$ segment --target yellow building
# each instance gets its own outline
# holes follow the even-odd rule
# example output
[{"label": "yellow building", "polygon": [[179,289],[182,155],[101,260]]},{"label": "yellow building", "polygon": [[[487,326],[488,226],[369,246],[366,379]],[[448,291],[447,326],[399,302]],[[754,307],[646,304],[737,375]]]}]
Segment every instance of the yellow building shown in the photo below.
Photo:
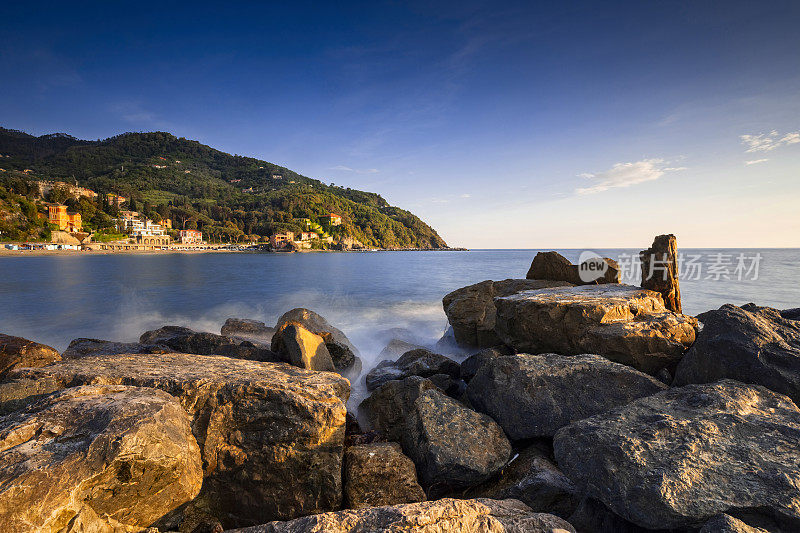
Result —
[{"label": "yellow building", "polygon": [[48,204],[48,222],[55,225],[61,230],[66,230],[72,232],[77,232],[82,230],[82,219],[80,213],[72,212],[67,212],[67,205],[57,204]]}]

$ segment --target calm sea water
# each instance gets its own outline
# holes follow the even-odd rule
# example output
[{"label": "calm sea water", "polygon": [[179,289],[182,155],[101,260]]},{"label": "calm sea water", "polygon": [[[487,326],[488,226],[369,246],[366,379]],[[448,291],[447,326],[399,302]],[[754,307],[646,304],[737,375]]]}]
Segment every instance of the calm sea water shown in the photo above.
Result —
[{"label": "calm sea water", "polygon": [[[447,326],[440,298],[458,287],[488,279],[524,278],[536,250],[478,250],[466,252],[410,252],[271,254],[232,253],[228,254],[76,255],[15,257],[0,257],[0,332],[26,337],[64,350],[72,338],[87,337],[134,342],[143,331],[171,323],[217,333],[227,317],[256,318],[272,326],[283,312],[295,307],[308,307],[318,312],[345,332],[361,351],[367,367],[371,366],[386,339],[377,333],[396,326],[410,329],[424,342],[434,342]],[[684,311],[693,315],[727,303],[742,304],[749,302],[781,308],[800,307],[800,249],[682,250],[685,256],[700,256],[692,262],[702,264],[701,280],[682,279]],[[743,273],[741,282],[735,268],[742,255],[748,268],[760,253],[756,280],[753,272]],[[634,250],[595,250],[600,254],[627,262]],[[571,260],[576,261],[581,250],[559,250]]]}]

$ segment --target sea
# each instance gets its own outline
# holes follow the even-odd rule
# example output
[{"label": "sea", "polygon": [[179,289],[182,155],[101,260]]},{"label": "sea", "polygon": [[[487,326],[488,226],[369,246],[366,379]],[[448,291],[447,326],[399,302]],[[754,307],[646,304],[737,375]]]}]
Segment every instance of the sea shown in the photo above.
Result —
[{"label": "sea", "polygon": [[[366,371],[378,362],[378,355],[393,334],[391,328],[403,328],[422,344],[432,344],[444,334],[448,322],[441,305],[442,296],[460,287],[489,279],[524,278],[537,250],[476,250],[468,251],[414,251],[314,253],[207,253],[93,254],[88,252],[54,255],[0,256],[0,332],[34,340],[64,350],[73,338],[83,337],[135,342],[144,331],[173,324],[216,333],[228,317],[251,318],[273,326],[281,314],[297,306],[315,310],[346,334],[360,351]],[[740,305],[750,302],[782,309],[800,307],[800,249],[681,249],[681,289],[685,313],[695,315],[728,303]],[[598,249],[591,252],[620,261],[624,282],[639,284],[638,249]],[[575,263],[584,251],[569,249],[557,251]]]}]

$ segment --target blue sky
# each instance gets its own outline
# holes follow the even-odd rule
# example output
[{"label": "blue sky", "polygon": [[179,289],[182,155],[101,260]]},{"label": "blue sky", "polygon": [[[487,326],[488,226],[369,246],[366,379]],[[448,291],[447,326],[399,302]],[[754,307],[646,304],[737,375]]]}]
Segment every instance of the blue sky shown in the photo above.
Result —
[{"label": "blue sky", "polygon": [[325,181],[381,193],[392,203],[411,210],[435,227],[452,246],[517,248],[645,246],[659,233],[674,232],[682,246],[800,246],[800,3],[795,1],[735,2],[467,2],[239,3],[217,6],[164,2],[127,7],[110,3],[5,3],[0,9],[0,124],[38,134],[63,131],[82,138],[102,138],[125,131],[167,130],[229,152],[263,158]]}]

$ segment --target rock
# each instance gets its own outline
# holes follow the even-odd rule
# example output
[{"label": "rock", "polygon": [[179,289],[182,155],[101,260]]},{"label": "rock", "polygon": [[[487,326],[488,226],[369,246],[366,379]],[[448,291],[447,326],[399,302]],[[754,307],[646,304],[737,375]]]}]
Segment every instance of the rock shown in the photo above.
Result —
[{"label": "rock", "polygon": [[752,527],[746,523],[738,519],[726,514],[720,514],[711,519],[701,528],[699,533],[770,533],[768,530],[757,527]]},{"label": "rock", "polygon": [[800,308],[794,308],[792,309],[788,309],[780,311],[781,316],[786,319],[793,320],[800,320]]},{"label": "rock", "polygon": [[412,376],[401,380],[392,380],[380,386],[367,398],[359,406],[359,412],[369,426],[385,435],[390,440],[399,442],[405,432],[406,416],[410,413],[414,403],[421,394],[428,390],[437,388],[431,380],[417,376]]},{"label": "rock", "polygon": [[139,344],[150,345],[155,345],[168,348],[172,351],[179,353],[187,353],[205,355],[218,355],[247,360],[270,362],[276,362],[280,360],[277,354],[262,346],[257,346],[251,342],[245,341],[238,341],[231,338],[206,332],[199,332],[180,326],[165,326],[156,330],[148,331],[141,335]]},{"label": "rock", "polygon": [[426,379],[430,379],[433,384],[447,395],[456,399],[460,399],[466,391],[466,384],[463,380],[455,378],[446,374],[435,374]]},{"label": "rock", "polygon": [[673,531],[645,529],[619,517],[601,502],[591,498],[584,497],[578,504],[575,510],[567,519],[579,533],[654,533],[658,532],[669,533],[676,533]]},{"label": "rock", "polygon": [[428,377],[438,374],[446,374],[455,378],[459,378],[460,368],[458,363],[442,355],[437,354],[425,349],[417,349],[405,353],[395,361],[382,361],[366,375],[366,385],[368,390],[373,390],[389,381],[403,379],[412,375]]},{"label": "rock", "polygon": [[[161,355],[138,354],[88,357],[60,362],[38,369],[20,369],[11,374],[14,379],[54,379],[64,387],[90,383],[125,384],[161,389],[177,397],[192,419],[192,430],[201,449],[205,479],[200,497],[209,500],[209,511],[227,526],[265,522],[335,509],[340,505],[342,497],[341,476],[348,382],[337,374],[304,370],[286,364],[249,361],[225,357],[170,353]],[[0,384],[0,397],[7,385]]]},{"label": "rock", "polygon": [[279,318],[272,340],[272,350],[277,353],[282,353],[283,348],[282,333],[285,328],[290,325],[298,325],[322,337],[335,365],[336,369],[341,372],[348,371],[356,364],[361,365],[358,357],[358,351],[352,344],[342,331],[332,326],[320,315],[310,310],[302,308],[296,308],[286,313]]},{"label": "rock", "polygon": [[669,529],[700,526],[714,515],[739,509],[763,509],[792,531],[800,527],[800,455],[797,444],[800,440],[800,410],[790,399],[759,386],[746,385],[732,380],[723,380],[715,383],[674,388],[635,401],[628,405],[572,424],[560,430],[554,437],[555,457],[562,470],[585,494],[604,503],[618,515],[642,527]]},{"label": "rock", "polygon": [[17,368],[32,367],[40,367],[61,359],[59,352],[52,347],[22,338],[4,334],[0,334],[0,380],[4,379],[10,371]]},{"label": "rock", "polygon": [[113,385],[89,385],[60,391],[18,413],[0,418],[0,518],[4,531],[131,531],[144,529],[161,516],[196,496],[202,484],[202,468],[198,446],[190,430],[189,417],[174,397],[154,389]]},{"label": "rock", "polygon": [[783,318],[778,310],[749,304],[742,307],[726,304],[719,309],[700,314],[698,318],[704,326],[698,334],[695,342],[678,365],[674,381],[676,385],[711,382],[724,378],[731,378],[742,382],[762,385],[776,392],[787,395],[796,402],[800,402],[800,322]]},{"label": "rock", "polygon": [[0,415],[4,415],[24,408],[53,392],[63,389],[64,387],[60,380],[50,377],[38,379],[27,379],[23,378],[9,379],[5,380],[0,386]]},{"label": "rock", "polygon": [[98,339],[84,338],[78,338],[71,341],[68,347],[60,356],[64,359],[75,359],[91,355],[106,355],[144,353],[165,353],[165,349],[156,345],[149,345],[137,343],[124,343]]},{"label": "rock", "polygon": [[508,279],[496,282],[489,280],[458,289],[446,295],[442,300],[444,310],[452,327],[456,342],[462,346],[475,347],[492,347],[502,343],[494,331],[496,310],[493,299],[498,296],[506,296],[523,291],[551,287],[570,286],[569,283],[553,281],[534,280]]},{"label": "rock", "polygon": [[398,443],[373,443],[348,447],[345,452],[344,489],[346,506],[355,509],[426,501],[425,493],[418,483],[414,463],[402,453]]},{"label": "rock", "polygon": [[692,317],[670,312],[664,306],[660,294],[631,286],[618,284],[548,289],[529,291],[506,297],[496,298],[497,318],[495,330],[503,341],[520,353],[553,353],[570,354],[594,353],[653,375],[663,368],[675,365],[695,339],[697,321]]},{"label": "rock", "polygon": [[419,345],[408,342],[398,339],[392,339],[379,354],[378,358],[382,360],[395,360],[405,353],[418,349],[424,349],[424,347]]},{"label": "rock", "polygon": [[522,503],[514,500],[499,501],[484,499],[469,500],[451,499],[442,500],[383,507],[375,507],[356,510],[347,510],[300,518],[289,522],[276,522],[238,530],[230,533],[357,533],[392,532],[443,533],[479,532],[506,533],[576,533],[568,522],[555,516],[542,513],[535,513]]},{"label": "rock", "polygon": [[561,428],[571,423],[629,403],[633,400],[665,390],[667,386],[655,378],[597,355],[564,356],[553,354],[535,355],[521,354],[496,358],[482,367],[467,386],[467,395],[475,409],[492,417],[512,440],[552,436]]},{"label": "rock", "polygon": [[475,375],[480,368],[487,363],[499,357],[513,354],[512,350],[502,346],[500,347],[484,349],[469,357],[462,362],[460,368],[460,374],[462,379],[468,383]]},{"label": "rock", "polygon": [[451,490],[463,489],[486,480],[500,470],[510,458],[511,446],[501,428],[488,416],[475,412],[436,389],[423,391],[406,417],[406,426],[401,439],[403,450],[415,463],[421,483],[431,498]]},{"label": "rock", "polygon": [[640,258],[642,277],[642,288],[658,292],[662,295],[665,307],[669,310],[678,313],[682,313],[681,298],[678,277],[678,259],[676,238],[673,234],[660,235],[655,238],[651,247],[640,252]]},{"label": "rock", "polygon": [[557,467],[546,453],[536,445],[531,445],[518,454],[502,471],[486,482],[467,491],[464,496],[468,498],[482,497],[501,500],[510,498],[522,501],[536,512],[545,512],[566,518],[574,512],[580,500],[574,485]]},{"label": "rock", "polygon": [[590,281],[582,279],[580,275],[580,265],[574,265],[567,259],[555,251],[538,252],[534,258],[526,276],[530,280],[546,280],[567,282],[574,285],[603,284],[610,283],[620,283],[620,270],[617,262],[609,258],[596,259],[606,263],[605,270],[601,276],[594,278]]},{"label": "rock", "polygon": [[264,322],[249,319],[233,318],[228,318],[220,330],[221,335],[237,339],[248,340],[257,344],[260,343],[270,345],[272,336],[275,332],[275,328],[266,326]]},{"label": "rock", "polygon": [[282,329],[282,345],[283,355],[288,363],[301,368],[322,371],[336,371],[333,362],[322,337],[311,332],[301,326],[292,324]]}]

